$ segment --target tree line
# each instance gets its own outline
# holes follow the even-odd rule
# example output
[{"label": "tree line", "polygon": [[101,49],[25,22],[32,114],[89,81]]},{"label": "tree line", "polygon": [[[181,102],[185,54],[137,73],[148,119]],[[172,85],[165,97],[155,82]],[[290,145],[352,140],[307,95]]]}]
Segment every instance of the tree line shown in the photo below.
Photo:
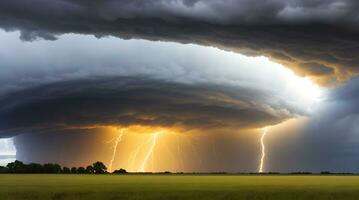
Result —
[{"label": "tree line", "polygon": [[[66,174],[103,174],[108,173],[107,171],[107,167],[103,163],[98,161],[86,167],[71,167],[73,168],[66,167],[62,167],[61,165],[54,163],[48,163],[44,164],[34,163],[26,164],[20,161],[16,160],[16,161],[10,163],[5,167],[1,167],[0,165],[0,173],[48,173],[55,174],[59,173]],[[123,169],[122,169],[112,172],[114,173],[118,173],[122,174],[127,173],[127,171]]]},{"label": "tree line", "polygon": [[[38,174],[42,173],[55,174],[105,174],[109,173],[106,166],[101,162],[98,161],[86,167],[71,167],[73,168],[66,167],[62,167],[61,165],[54,163],[48,163],[44,164],[34,163],[26,164],[20,161],[16,160],[16,161],[10,163],[5,167],[0,166],[0,173],[21,173]],[[201,173],[196,172],[190,173],[178,172],[174,174],[193,174],[193,175],[200,174],[241,174],[264,175],[281,175],[279,174],[288,175],[309,175],[313,174],[328,175],[354,175],[354,173],[334,173],[327,171],[323,171],[319,173],[305,172],[279,173],[280,172],[253,173],[231,173],[223,172]],[[150,172],[134,173],[137,174],[173,174],[167,170],[166,172],[160,172],[154,173]],[[126,174],[128,173],[125,169],[121,169],[111,172],[114,174]]]}]

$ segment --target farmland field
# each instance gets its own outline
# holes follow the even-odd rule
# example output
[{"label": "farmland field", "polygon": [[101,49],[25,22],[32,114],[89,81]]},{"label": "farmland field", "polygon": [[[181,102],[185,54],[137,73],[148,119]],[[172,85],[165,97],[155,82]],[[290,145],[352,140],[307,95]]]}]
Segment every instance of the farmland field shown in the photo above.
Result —
[{"label": "farmland field", "polygon": [[258,200],[275,199],[291,200],[296,199],[359,199],[359,176],[236,176],[224,175],[222,176],[188,175],[91,175],[0,175],[0,200],[27,199],[55,199],[59,200],[76,199],[110,199],[134,199],[138,200],[145,199],[157,200],[166,199],[174,200],[179,199],[189,200],[214,199],[254,199]]}]

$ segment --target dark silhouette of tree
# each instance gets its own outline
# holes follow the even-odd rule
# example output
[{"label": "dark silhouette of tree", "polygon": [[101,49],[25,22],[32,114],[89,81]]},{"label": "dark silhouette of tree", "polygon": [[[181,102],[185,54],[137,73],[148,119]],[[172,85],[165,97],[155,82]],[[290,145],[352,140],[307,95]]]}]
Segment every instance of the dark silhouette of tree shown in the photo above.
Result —
[{"label": "dark silhouette of tree", "polygon": [[312,172],[308,172],[302,171],[304,172],[298,171],[300,172],[293,172],[290,174],[297,175],[307,175],[312,174]]},{"label": "dark silhouette of tree", "polygon": [[94,170],[93,166],[90,165],[86,167],[86,173],[91,174],[95,173],[94,172]]},{"label": "dark silhouette of tree", "polygon": [[72,167],[71,169],[71,173],[76,174],[74,173],[78,173],[78,171],[76,167]]},{"label": "dark silhouette of tree", "polygon": [[[83,167],[75,168],[77,167],[72,167],[71,169],[67,167],[62,167],[58,164],[54,163],[48,163],[43,165],[36,163],[25,164],[22,162],[17,160],[15,161],[10,163],[5,167],[1,167],[0,165],[0,173],[71,173],[76,174],[74,173],[83,174],[100,174],[107,173],[107,167],[101,162],[96,162],[91,165],[87,166],[86,169]],[[122,171],[121,172],[121,173],[126,172],[126,170]]]},{"label": "dark silhouette of tree", "polygon": [[94,173],[98,174],[102,174],[107,172],[107,168],[103,163],[98,161],[99,162],[95,162],[92,166],[93,166]]},{"label": "dark silhouette of tree", "polygon": [[27,165],[25,165],[25,170],[26,168],[25,172],[28,173],[44,173],[44,168],[41,164],[35,163],[31,163]]},{"label": "dark silhouette of tree", "polygon": [[126,170],[121,168],[122,169],[116,170],[112,173],[114,174],[125,174],[128,172]]},{"label": "dark silhouette of tree", "polygon": [[320,174],[325,175],[331,174],[331,172],[327,171],[323,171],[321,172],[320,173]]},{"label": "dark silhouette of tree", "polygon": [[44,165],[44,172],[47,173],[60,173],[61,171],[61,166],[57,164],[49,163],[45,164]]},{"label": "dark silhouette of tree", "polygon": [[17,160],[13,162],[8,164],[7,167],[10,173],[25,173],[26,171],[24,163],[20,161]]},{"label": "dark silhouette of tree", "polygon": [[79,167],[77,170],[78,173],[81,174],[85,174],[86,173],[86,169],[83,167]]},{"label": "dark silhouette of tree", "polygon": [[66,167],[63,167],[62,172],[63,173],[67,174],[71,173],[71,172],[70,168]]},{"label": "dark silhouette of tree", "polygon": [[7,167],[4,167],[0,166],[0,173],[8,173],[9,171]]}]

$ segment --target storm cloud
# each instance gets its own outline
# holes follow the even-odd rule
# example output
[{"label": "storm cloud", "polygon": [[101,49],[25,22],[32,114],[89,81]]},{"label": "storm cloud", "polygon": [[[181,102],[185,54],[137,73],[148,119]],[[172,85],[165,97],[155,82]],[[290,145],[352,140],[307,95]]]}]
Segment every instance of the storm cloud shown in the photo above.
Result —
[{"label": "storm cloud", "polygon": [[294,0],[285,1],[275,0],[254,1],[246,0],[227,0],[218,2],[214,0],[162,0],[158,1],[154,0],[113,0],[105,1],[97,0],[93,1],[73,0],[61,0],[53,3],[43,0],[37,0],[29,2],[5,0],[1,2],[1,13],[10,14],[24,18],[29,17],[40,19],[41,17],[48,16],[54,19],[73,19],[87,21],[85,20],[109,21],[121,18],[131,18],[135,17],[144,18],[158,18],[174,20],[181,18],[226,24],[278,24],[324,22],[329,23],[341,23],[338,21],[343,21],[347,23],[354,23],[358,21],[358,14],[356,11],[359,5],[357,1],[353,0],[330,0],[326,1]]},{"label": "storm cloud", "polygon": [[[196,146],[194,151],[201,151],[201,153],[185,157],[188,163],[180,170],[189,171],[218,171],[222,170],[235,171],[252,171],[256,165],[256,136],[251,129],[279,123],[288,119],[304,114],[305,112],[284,99],[278,97],[276,93],[271,93],[264,89],[256,89],[244,87],[212,84],[191,84],[137,77],[94,77],[85,79],[60,81],[13,91],[3,95],[0,100],[0,137],[14,137],[17,152],[16,158],[26,162],[55,162],[70,166],[77,166],[86,165],[97,160],[107,161],[112,152],[111,145],[103,142],[110,139],[102,129],[106,127],[126,127],[135,126],[158,127],[175,131],[190,138],[197,133],[206,134]],[[206,153],[213,148],[206,143],[215,143],[217,149],[215,156]],[[218,163],[213,160],[214,156],[223,162]],[[120,155],[121,159],[127,158],[131,155]],[[186,146],[186,152],[191,150],[191,146]],[[198,163],[198,158],[207,163]],[[230,138],[241,137],[238,141]],[[239,163],[233,163],[234,158]],[[226,142],[225,147],[221,142]],[[212,136],[212,140],[207,139]]]},{"label": "storm cloud", "polygon": [[358,140],[359,128],[358,124],[359,120],[359,86],[359,79],[355,78],[346,85],[338,88],[332,91],[329,96],[318,109],[317,112],[300,127],[291,127],[283,130],[277,129],[270,133],[272,138],[268,139],[269,152],[268,167],[268,171],[309,171],[318,172],[322,171],[345,172],[358,172],[359,156]]},{"label": "storm cloud", "polygon": [[173,41],[183,43],[193,43],[218,47],[223,49],[255,56],[264,55],[290,68],[300,75],[310,77],[322,85],[334,85],[347,80],[358,73],[359,60],[356,54],[359,44],[358,31],[355,27],[359,19],[357,11],[359,5],[357,1],[351,0],[310,1],[302,0],[280,1],[276,0],[256,1],[241,0],[237,1],[229,0],[220,2],[211,0],[181,1],[176,0],[162,1],[89,1],[62,0],[55,3],[42,0],[27,2],[16,0],[5,0],[0,2],[0,27],[6,30],[20,30],[22,40],[33,40],[40,38],[55,40],[58,35],[69,33],[91,34],[99,37],[111,35],[123,38],[141,38],[150,40]]},{"label": "storm cloud", "polygon": [[274,124],[295,116],[300,112],[283,101],[264,91],[249,90],[245,88],[235,88],[212,85],[189,85],[137,78],[110,78],[61,82],[27,89],[8,94],[0,100],[0,132],[2,136],[13,136],[17,134],[43,132],[51,130],[75,129],[110,126],[127,126],[136,125],[191,129],[219,128],[232,129],[239,129],[259,127],[269,124]]},{"label": "storm cloud", "polygon": [[[301,129],[284,129],[275,133],[282,136],[274,141],[275,134],[267,136],[268,153],[266,171],[317,171],[321,170],[342,171],[356,171],[358,146],[358,79],[354,77],[359,73],[359,30],[356,26],[359,21],[359,2],[354,0],[265,0],[261,1],[239,0],[216,1],[212,0],[110,0],[106,1],[60,0],[53,2],[42,0],[25,1],[17,0],[1,0],[0,5],[0,28],[8,32],[0,31],[0,72],[0,138],[15,137],[19,158],[25,161],[45,162],[49,160],[80,165],[92,159],[100,159],[110,152],[108,148],[92,158],[76,159],[87,156],[88,150],[95,154],[88,144],[101,148],[103,136],[100,129],[107,127],[122,127],[137,125],[178,129],[180,133],[194,129],[204,133],[231,132],[231,136],[213,136],[217,147],[223,150],[218,159],[224,162],[215,162],[207,151],[213,148],[204,144],[206,159],[210,160],[207,168],[249,171],[255,169],[258,153],[258,136],[254,129],[276,124],[301,116],[313,116]],[[287,67],[298,75],[308,77],[323,86],[336,86],[347,83],[332,92],[312,114],[313,102],[318,100],[310,89],[313,85],[302,86],[304,82],[283,66]],[[231,166],[239,153],[235,149],[240,146],[242,166]],[[233,139],[239,131],[241,141],[237,144]],[[76,156],[77,146],[85,147]],[[272,63],[268,58],[280,65]],[[229,142],[231,147],[225,148]]]},{"label": "storm cloud", "polygon": [[358,31],[354,26],[359,20],[358,11],[358,1],[348,0],[312,1],[303,1],[293,0],[289,1],[269,0],[263,1],[231,0],[218,2],[210,0],[182,1],[175,0],[163,1],[80,1],[62,0],[55,3],[42,0],[27,2],[16,0],[6,0],[0,2],[0,27],[6,30],[20,30],[22,40],[33,40],[40,38],[55,40],[58,35],[69,33],[91,34],[99,37],[110,35],[125,38],[142,38],[152,40],[172,41],[184,43],[194,43],[213,46],[254,56],[263,55],[268,57],[289,67],[298,74],[309,77],[323,85],[333,85],[346,80],[358,73],[359,60],[356,54],[359,44]]}]

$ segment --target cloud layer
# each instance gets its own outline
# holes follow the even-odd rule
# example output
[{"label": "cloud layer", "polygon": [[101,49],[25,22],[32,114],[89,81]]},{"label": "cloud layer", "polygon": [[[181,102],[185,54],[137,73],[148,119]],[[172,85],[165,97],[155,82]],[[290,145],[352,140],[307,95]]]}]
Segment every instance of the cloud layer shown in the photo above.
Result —
[{"label": "cloud layer", "polygon": [[[234,130],[260,127],[276,123],[308,112],[293,87],[285,88],[288,81],[282,78],[281,73],[263,65],[249,62],[246,66],[230,62],[233,57],[217,57],[212,54],[190,57],[194,50],[173,59],[169,49],[181,48],[172,44],[158,51],[143,43],[132,49],[128,46],[118,49],[113,46],[123,46],[110,37],[107,47],[85,41],[68,41],[59,46],[55,40],[68,37],[78,37],[71,33],[91,35],[98,37],[113,36],[126,39],[137,38],[155,41],[170,41],[187,44],[192,43],[214,47],[251,56],[265,56],[288,67],[299,75],[310,77],[318,83],[327,86],[334,85],[349,80],[359,72],[359,39],[357,25],[359,21],[358,0],[291,0],[287,1],[275,0],[256,1],[244,0],[217,1],[213,0],[136,0],[108,1],[60,0],[55,3],[44,0],[23,1],[19,0],[1,0],[0,5],[0,27],[7,31],[19,30],[21,40],[34,41],[40,38],[52,41],[53,47],[46,41],[21,44],[2,35],[0,54],[2,65],[0,71],[0,137],[9,137],[24,133],[32,133],[18,137],[18,143],[23,145],[22,157],[32,157],[24,154],[36,144],[26,143],[35,133],[52,132],[69,132],[92,126],[124,126],[134,124],[171,127],[186,129],[207,129],[215,127],[225,127]],[[273,147],[272,166],[267,166],[274,171],[287,169],[330,170],[354,170],[358,163],[356,134],[358,130],[357,126],[357,78],[349,84],[333,92],[326,106],[302,132],[300,136],[285,135],[288,140]],[[38,137],[38,142],[42,144],[47,142]]]},{"label": "cloud layer", "polygon": [[231,24],[273,24],[306,23],[318,22],[329,23],[355,23],[359,20],[357,10],[359,5],[357,1],[353,0],[326,0],[328,1],[292,0],[287,1],[275,0],[254,1],[246,0],[227,0],[218,2],[214,0],[162,0],[158,1],[154,0],[114,0],[104,1],[98,0],[89,2],[80,0],[62,0],[58,1],[54,4],[44,0],[37,0],[30,2],[3,0],[0,5],[5,16],[10,14],[25,18],[29,17],[31,14],[36,13],[32,18],[39,19],[42,17],[48,16],[55,20],[61,18],[66,20],[73,19],[80,20],[84,22],[93,20],[101,23],[119,19],[120,18],[159,18],[169,20],[176,20],[182,18],[214,23]]},{"label": "cloud layer", "polygon": [[[1,69],[0,80],[2,87],[0,91],[0,126],[1,136],[5,137],[25,133],[44,132],[48,130],[94,126],[115,126],[139,124],[144,125],[174,127],[186,129],[226,128],[239,129],[260,127],[281,122],[286,119],[300,115],[309,115],[317,97],[317,91],[310,81],[299,78],[290,71],[264,58],[252,58],[216,49],[192,45],[184,45],[133,40],[127,41],[111,38],[98,40],[89,36],[67,35],[54,42],[44,41],[25,43],[18,39],[18,34],[1,32],[0,58],[5,66]],[[74,48],[72,44],[79,44]]]},{"label": "cloud layer", "polygon": [[269,151],[268,170],[277,171],[309,171],[318,172],[322,171],[345,172],[358,172],[359,156],[359,142],[358,138],[359,128],[358,124],[359,120],[359,79],[355,78],[346,85],[339,88],[331,92],[330,96],[320,107],[315,115],[310,118],[302,127],[293,127],[288,129],[273,131],[271,134],[273,138],[268,140]]},{"label": "cloud layer", "polygon": [[280,122],[296,115],[295,109],[284,104],[278,104],[273,101],[274,96],[264,91],[249,90],[244,88],[234,88],[212,85],[189,85],[136,78],[123,78],[109,78],[101,79],[63,82],[41,86],[12,93],[1,100],[0,131],[1,135],[38,132],[56,129],[75,129],[95,126],[121,126],[138,125],[168,127],[177,127],[187,129],[202,129],[211,128],[238,129],[259,127]]},{"label": "cloud layer", "polygon": [[194,43],[213,46],[250,55],[265,55],[289,67],[299,74],[310,77],[323,85],[333,85],[348,79],[358,73],[359,60],[355,53],[358,49],[359,39],[355,26],[359,19],[357,11],[359,2],[352,0],[337,0],[321,1],[293,0],[289,1],[269,0],[259,2],[244,0],[237,1],[229,0],[220,2],[211,0],[181,1],[176,0],[164,1],[83,1],[61,0],[56,3],[40,0],[25,2],[18,0],[5,0],[0,2],[0,27],[6,30],[22,30],[21,38],[25,40],[33,40],[39,37],[50,40],[55,40],[57,35],[68,33],[78,33],[99,36],[111,35],[123,38],[141,38],[153,40],[167,40],[185,43]]}]

